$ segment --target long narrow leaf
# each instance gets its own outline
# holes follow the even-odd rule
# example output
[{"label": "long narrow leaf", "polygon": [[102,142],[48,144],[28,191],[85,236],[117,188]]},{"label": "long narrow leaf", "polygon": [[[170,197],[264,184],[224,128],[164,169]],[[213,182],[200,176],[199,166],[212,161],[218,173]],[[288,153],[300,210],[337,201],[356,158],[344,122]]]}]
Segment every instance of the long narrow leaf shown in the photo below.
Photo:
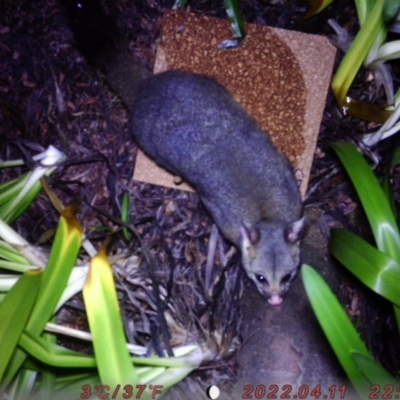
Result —
[{"label": "long narrow leaf", "polygon": [[[129,221],[129,217],[130,211],[129,213],[130,198],[128,193],[125,193],[123,197],[123,201],[121,209],[121,220],[127,223]],[[131,234],[128,229],[125,226],[123,229],[123,233],[126,240],[130,240],[131,238]]]},{"label": "long narrow leaf", "polygon": [[398,226],[387,198],[384,193],[376,177],[364,159],[353,146],[347,143],[342,142],[340,143],[335,143],[333,147],[346,169],[355,187],[367,216],[378,248],[396,261],[400,262],[400,236]]},{"label": "long narrow leaf", "polygon": [[56,168],[54,165],[66,158],[64,154],[54,147],[50,145],[45,151],[34,156],[33,159],[38,162],[38,164],[33,171],[26,174],[27,179],[14,181],[15,185],[7,187],[14,192],[13,196],[6,195],[6,200],[8,196],[9,201],[1,202],[0,205],[0,218],[7,222],[11,222],[20,216],[33,201],[41,190],[41,186],[40,179],[45,175],[50,175]]},{"label": "long narrow leaf", "polygon": [[34,383],[37,377],[37,373],[33,371],[25,369],[21,369],[18,374],[16,378],[10,388],[7,394],[8,398],[14,400],[24,400],[30,398],[30,394],[34,385]]},{"label": "long narrow leaf", "polygon": [[365,241],[356,235],[346,230],[336,229],[331,229],[331,240],[329,246],[330,250],[334,256],[367,286],[374,291],[396,304],[400,306],[400,264]]},{"label": "long narrow leaf", "polygon": [[39,290],[42,274],[42,270],[33,270],[25,273],[12,288],[0,305],[0,342],[1,346],[0,369],[0,381],[2,380],[3,374],[20,338],[21,334],[24,329],[37,296]]},{"label": "long narrow leaf", "polygon": [[[23,265],[29,266],[30,262],[25,259],[15,247],[12,246],[8,243],[1,240],[0,241],[0,257],[4,258],[6,260],[14,262]],[[0,231],[1,229],[2,222],[0,219]],[[4,225],[6,225],[5,222]],[[0,235],[1,237],[1,232]]]},{"label": "long narrow leaf", "polygon": [[234,32],[235,38],[239,39],[243,39],[245,35],[245,29],[244,25],[243,18],[240,11],[238,0],[224,0],[225,5],[227,14],[230,21],[233,32]]},{"label": "long narrow leaf", "polygon": [[361,396],[365,394],[365,390],[369,388],[370,383],[353,359],[352,353],[357,352],[363,355],[367,358],[373,361],[373,359],[350,320],[346,313],[329,287],[320,275],[308,265],[302,265],[302,276],[305,288],[315,314],[320,324],[338,359],[354,387]]},{"label": "long narrow leaf", "polygon": [[360,25],[361,26],[363,25],[370,11],[370,0],[355,0],[355,3],[358,17]]},{"label": "long narrow leaf", "polygon": [[386,168],[384,179],[382,186],[385,195],[388,199],[393,215],[397,216],[397,209],[391,181],[391,169],[396,166],[400,164],[400,147],[397,147],[394,151],[391,157],[390,164]]},{"label": "long narrow leaf", "polygon": [[50,174],[55,168],[50,169],[39,166],[29,175],[29,178],[21,189],[21,191],[9,202],[5,206],[1,213],[1,217],[4,221],[8,222],[12,222],[18,216],[30,205],[39,193],[41,188],[40,179],[44,174]]},{"label": "long narrow leaf", "polygon": [[0,268],[10,271],[23,273],[28,271],[32,269],[36,269],[37,268],[36,266],[28,265],[23,265],[19,263],[12,262],[3,260],[0,259]]},{"label": "long narrow leaf", "polygon": [[188,375],[192,372],[194,368],[169,368],[161,373],[155,378],[147,383],[146,387],[141,396],[141,399],[147,400],[151,400],[163,394],[170,388],[184,379]]},{"label": "long narrow leaf", "polygon": [[33,246],[32,246],[21,236],[16,232],[6,223],[0,218],[0,236],[4,241],[0,241],[0,254],[3,258],[23,264],[24,264],[24,259],[28,262],[27,265],[31,264],[40,267],[44,267],[47,259],[44,256],[42,252]]},{"label": "long narrow leaf", "polygon": [[34,333],[39,334],[50,319],[67,284],[73,268],[75,266],[82,239],[82,228],[75,216],[75,211],[74,207],[68,207],[62,214],[50,255],[47,267],[46,267],[40,292],[37,303],[34,308],[28,329]]},{"label": "long narrow leaf", "polygon": [[[74,207],[68,207],[62,214],[50,255],[48,264],[43,274],[41,287],[38,297],[26,327],[26,330],[34,334],[40,335],[46,324],[52,316],[64,289],[67,283],[73,267],[75,265],[82,238],[82,229],[74,214]],[[9,384],[22,365],[26,358],[26,353],[21,349],[17,349],[9,365],[0,388],[0,392]]]},{"label": "long narrow leaf", "polygon": [[331,4],[333,0],[308,0],[308,2],[311,6],[304,18],[306,18],[304,19],[310,18],[319,13]]},{"label": "long narrow leaf", "polygon": [[350,48],[346,54],[332,82],[332,88],[338,101],[341,106],[344,104],[344,100],[351,85],[357,73],[380,31],[385,28],[382,12],[384,0],[376,0],[372,10],[368,14],[366,19]]},{"label": "long narrow leaf", "polygon": [[25,174],[20,176],[17,178],[7,182],[0,184],[0,217],[2,208],[3,210],[3,205],[17,196],[24,186],[32,173],[31,170]]},{"label": "long narrow leaf", "polygon": [[[40,181],[37,181],[32,184],[28,191],[25,191],[25,187],[14,200],[7,204],[3,212],[3,218],[6,222],[10,223],[14,221],[23,214],[26,209],[31,205],[36,198],[40,192],[42,187]],[[26,193],[21,196],[20,194],[24,192]]]},{"label": "long narrow leaf", "polygon": [[[372,383],[378,385],[383,389],[385,385],[391,385],[395,387],[399,387],[399,382],[384,369],[384,368],[374,361],[360,353],[354,352],[352,356],[355,362],[366,378]],[[397,396],[393,398],[398,398]]]},{"label": "long narrow leaf", "polygon": [[38,336],[29,332],[24,332],[21,337],[20,346],[28,353],[43,363],[51,366],[67,368],[93,368],[97,366],[95,358],[70,350],[49,342]]},{"label": "long narrow leaf", "polygon": [[385,0],[384,4],[383,13],[384,17],[386,21],[390,21],[391,20],[397,16],[400,10],[400,1],[398,0]]},{"label": "long narrow leaf", "polygon": [[[38,385],[38,389],[34,400],[53,400],[54,396],[56,380],[56,372],[54,368],[47,368],[41,373],[41,378],[40,385]],[[50,345],[55,345],[57,340],[57,336],[45,332],[41,340],[45,342]],[[53,321],[57,318],[53,317]]]},{"label": "long narrow leaf", "polygon": [[83,291],[84,300],[87,312],[99,373],[102,383],[115,387],[115,385],[124,385],[129,383],[135,385],[139,383],[139,379],[131,361],[129,353],[126,347],[126,341],[111,267],[106,256],[105,249],[101,249],[96,257],[92,259],[91,267],[86,284]]},{"label": "long narrow leaf", "polygon": [[[97,395],[101,393],[96,390],[101,387],[99,375],[95,374],[87,375],[76,376],[72,376],[68,381],[62,379],[58,379],[58,385],[57,392],[55,396],[54,395],[55,399],[96,399],[100,398]],[[109,396],[108,398],[110,399],[113,397]],[[132,400],[135,396],[131,396]],[[104,393],[101,394],[104,396]]]}]

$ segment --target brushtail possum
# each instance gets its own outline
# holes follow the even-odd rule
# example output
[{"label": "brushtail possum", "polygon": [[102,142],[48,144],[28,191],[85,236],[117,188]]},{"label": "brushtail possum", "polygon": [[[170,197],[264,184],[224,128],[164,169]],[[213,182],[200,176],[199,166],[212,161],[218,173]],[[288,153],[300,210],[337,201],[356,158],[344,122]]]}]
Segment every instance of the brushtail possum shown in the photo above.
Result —
[{"label": "brushtail possum", "polygon": [[243,267],[262,295],[273,305],[279,305],[296,274],[300,263],[300,244],[306,224],[302,214],[302,203],[298,185],[290,161],[277,150],[267,133],[263,132],[253,119],[241,106],[224,86],[211,77],[182,71],[169,71],[153,75],[132,55],[114,20],[103,12],[97,0],[64,0],[68,5],[78,45],[87,58],[102,68],[110,85],[120,94],[130,111],[132,119],[132,136],[140,147],[161,166],[190,183],[197,191],[204,205],[225,237],[241,250]]}]

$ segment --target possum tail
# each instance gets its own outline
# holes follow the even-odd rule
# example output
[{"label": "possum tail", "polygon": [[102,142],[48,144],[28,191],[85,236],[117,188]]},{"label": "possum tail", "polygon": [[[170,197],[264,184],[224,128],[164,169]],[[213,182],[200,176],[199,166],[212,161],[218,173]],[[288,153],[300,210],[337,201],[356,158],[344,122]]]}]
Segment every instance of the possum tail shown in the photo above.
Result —
[{"label": "possum tail", "polygon": [[128,108],[132,111],[132,105],[139,85],[152,74],[134,54],[130,51],[128,41],[122,34],[114,18],[104,12],[100,0],[62,0],[68,14],[70,21],[70,25],[74,35],[77,47],[89,63],[98,67],[102,70],[105,75],[107,81],[110,85],[120,96]]}]

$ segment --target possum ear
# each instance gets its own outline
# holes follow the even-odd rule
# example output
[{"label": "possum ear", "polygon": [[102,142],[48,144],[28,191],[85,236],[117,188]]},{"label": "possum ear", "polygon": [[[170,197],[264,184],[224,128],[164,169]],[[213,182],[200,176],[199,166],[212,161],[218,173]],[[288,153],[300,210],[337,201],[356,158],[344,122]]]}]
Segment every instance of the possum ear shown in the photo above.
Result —
[{"label": "possum ear", "polygon": [[308,226],[308,222],[306,218],[304,217],[292,223],[286,228],[285,233],[285,239],[289,242],[293,244],[294,244],[298,242],[303,239],[304,236]]},{"label": "possum ear", "polygon": [[248,226],[243,223],[241,226],[241,231],[242,241],[245,245],[246,243],[249,245],[254,245],[258,243],[260,239],[260,231],[257,227]]},{"label": "possum ear", "polygon": [[256,256],[256,250],[255,245],[259,242],[260,238],[260,231],[258,228],[246,226],[245,224],[242,224],[240,229],[241,231],[241,246],[242,256],[246,258],[254,259]]}]

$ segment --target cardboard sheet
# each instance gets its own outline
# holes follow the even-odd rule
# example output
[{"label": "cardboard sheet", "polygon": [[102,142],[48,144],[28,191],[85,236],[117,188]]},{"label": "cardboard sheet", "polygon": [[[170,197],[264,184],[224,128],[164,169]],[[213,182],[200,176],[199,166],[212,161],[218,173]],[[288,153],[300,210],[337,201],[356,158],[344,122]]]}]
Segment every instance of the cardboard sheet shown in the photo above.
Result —
[{"label": "cardboard sheet", "polygon": [[[332,72],[336,50],[325,37],[251,24],[246,25],[247,36],[242,46],[236,49],[220,50],[216,46],[233,35],[229,21],[180,11],[170,11],[164,18],[162,28],[162,38],[157,54],[154,72],[158,73],[168,69],[180,69],[211,75],[224,84],[264,130],[269,133],[280,150],[288,156],[294,166],[303,196],[307,187],[316,143]],[[186,190],[192,190],[186,183],[176,185],[172,176],[139,151],[135,168],[134,179],[150,183]]]}]

